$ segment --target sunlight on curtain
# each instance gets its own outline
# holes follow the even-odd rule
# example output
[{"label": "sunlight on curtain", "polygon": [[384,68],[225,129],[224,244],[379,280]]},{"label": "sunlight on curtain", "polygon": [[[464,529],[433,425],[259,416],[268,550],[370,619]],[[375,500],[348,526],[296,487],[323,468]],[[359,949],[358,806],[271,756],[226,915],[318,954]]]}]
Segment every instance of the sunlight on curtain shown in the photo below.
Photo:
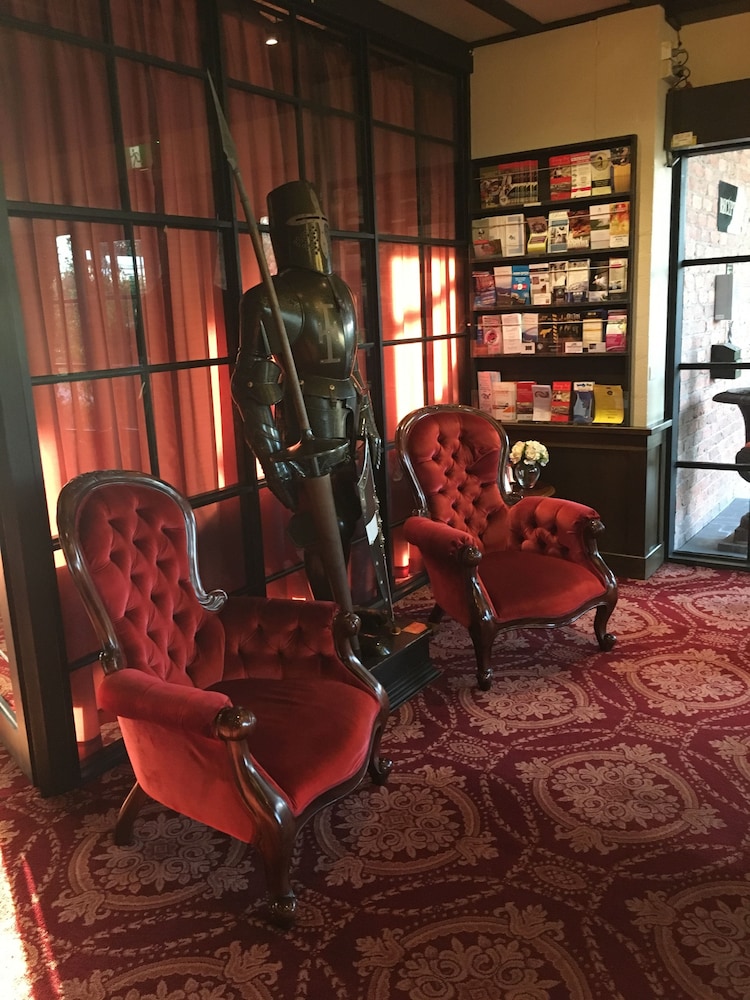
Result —
[{"label": "sunlight on curtain", "polygon": [[398,421],[412,409],[424,404],[421,289],[419,250],[416,246],[384,243],[380,245],[379,258],[381,281],[381,298],[384,308],[382,323],[383,341],[414,340],[418,342],[401,344],[398,349],[386,345],[383,350],[383,379],[385,390],[385,432],[387,441],[393,439]]},{"label": "sunlight on curtain", "polygon": [[417,338],[422,337],[419,248],[411,245],[382,243],[380,247],[380,265],[382,300],[384,304],[383,327],[383,341]]},{"label": "sunlight on curtain", "polygon": [[[427,266],[425,280],[427,286],[425,292],[427,338],[444,337],[458,332],[458,300],[456,282],[456,258],[454,248],[432,247],[426,251]],[[455,339],[445,340],[428,340],[426,344],[428,397],[430,403],[455,402],[459,397],[459,382],[458,343]]]}]

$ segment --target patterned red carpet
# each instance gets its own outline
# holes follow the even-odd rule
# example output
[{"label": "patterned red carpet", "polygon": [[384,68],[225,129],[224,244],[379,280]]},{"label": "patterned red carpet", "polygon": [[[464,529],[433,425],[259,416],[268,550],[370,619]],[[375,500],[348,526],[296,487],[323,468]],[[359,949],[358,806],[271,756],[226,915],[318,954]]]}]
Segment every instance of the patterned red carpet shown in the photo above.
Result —
[{"label": "patterned red carpet", "polygon": [[[612,624],[620,640],[611,654],[598,653],[589,615],[570,630],[513,634],[498,645],[493,691],[477,691],[468,636],[451,622],[442,624],[431,647],[442,677],[395,715],[383,744],[396,763],[386,788],[366,785],[308,827],[298,849],[299,924],[291,933],[272,930],[262,921],[262,882],[253,850],[154,806],[137,825],[136,846],[117,849],[110,838],[116,810],[131,780],[126,766],[63,798],[41,800],[4,756],[0,774],[0,841],[14,913],[6,900],[3,991],[8,1000],[459,1000],[686,1000],[746,1000],[750,995],[750,687],[749,574],[667,565],[646,582],[625,581]],[[405,602],[415,618],[429,613],[428,595],[423,590]]]}]

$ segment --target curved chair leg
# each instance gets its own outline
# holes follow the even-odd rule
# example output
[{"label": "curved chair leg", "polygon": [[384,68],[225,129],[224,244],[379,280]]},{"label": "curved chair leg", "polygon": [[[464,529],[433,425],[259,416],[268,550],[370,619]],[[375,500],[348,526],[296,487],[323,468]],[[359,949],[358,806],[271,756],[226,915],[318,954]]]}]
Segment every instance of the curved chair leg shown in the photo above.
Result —
[{"label": "curved chair leg", "polygon": [[374,751],[371,757],[368,767],[368,771],[373,784],[380,786],[387,782],[393,763],[391,759],[382,757]]},{"label": "curved chair leg", "polygon": [[125,846],[131,844],[133,839],[133,826],[139,812],[143,805],[148,801],[149,797],[136,781],[125,799],[120,809],[114,830],[114,841],[117,846]]},{"label": "curved chair leg", "polygon": [[480,690],[489,690],[492,684],[493,674],[491,666],[491,652],[496,630],[492,625],[486,622],[481,622],[468,627],[475,653],[477,668],[477,679]]},{"label": "curved chair leg", "polygon": [[602,651],[608,651],[612,649],[616,642],[616,636],[606,631],[606,626],[613,609],[613,607],[608,605],[601,605],[596,609],[594,624],[594,630],[599,646]]},{"label": "curved chair leg", "polygon": [[270,922],[284,930],[293,926],[296,916],[297,898],[291,886],[290,871],[294,838],[283,837],[284,842],[274,845],[258,846],[262,854],[269,898],[268,906]]},{"label": "curved chair leg", "polygon": [[428,619],[430,623],[434,624],[438,624],[442,620],[444,613],[443,609],[436,603],[431,611]]}]

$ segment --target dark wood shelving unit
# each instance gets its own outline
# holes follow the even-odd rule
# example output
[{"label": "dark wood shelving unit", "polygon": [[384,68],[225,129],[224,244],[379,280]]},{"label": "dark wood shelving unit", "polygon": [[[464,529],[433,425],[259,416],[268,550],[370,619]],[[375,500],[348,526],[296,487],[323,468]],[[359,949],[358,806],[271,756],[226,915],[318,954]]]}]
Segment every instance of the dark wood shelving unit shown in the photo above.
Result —
[{"label": "dark wood shelving unit", "polygon": [[[664,561],[663,485],[669,445],[670,421],[649,428],[631,425],[632,361],[636,267],[635,254],[637,230],[636,197],[637,140],[634,134],[479,158],[472,161],[471,224],[471,272],[472,360],[475,374],[499,371],[504,382],[530,381],[540,384],[587,382],[623,387],[622,423],[576,423],[570,414],[568,422],[532,421],[523,416],[512,422],[496,411],[513,442],[530,438],[544,440],[552,456],[543,478],[554,487],[555,495],[590,505],[600,513],[606,529],[600,547],[613,571],[623,576],[645,579]],[[479,301],[479,289],[474,274],[519,265],[588,261],[598,269],[614,259],[625,260],[626,288],[607,287],[606,296],[590,300],[591,270],[587,289],[553,302],[550,288],[550,302]],[[567,212],[614,204],[627,205],[628,243],[617,233],[614,246],[581,246],[563,251],[549,251],[549,241],[542,251],[528,252],[529,219],[548,217],[551,211]],[[491,353],[478,335],[486,316],[513,314],[526,314],[524,325],[530,333],[535,325],[548,324],[550,316],[569,317],[566,339],[540,350],[525,340],[521,353]],[[558,158],[590,155],[609,150],[609,189],[600,194],[594,187],[582,196],[552,197],[559,179],[552,176]],[[596,349],[583,338],[571,348],[575,317],[602,318],[602,347]],[[614,349],[606,350],[607,317],[611,311],[626,314],[625,342]],[[515,215],[523,216],[523,253],[518,254],[518,227],[507,232],[502,221]],[[494,204],[493,171],[497,173],[501,204]],[[486,242],[481,242],[481,220],[494,220],[485,225]],[[601,182],[603,159],[595,164]],[[499,247],[489,236],[500,237]],[[515,163],[516,170],[503,169]]]}]

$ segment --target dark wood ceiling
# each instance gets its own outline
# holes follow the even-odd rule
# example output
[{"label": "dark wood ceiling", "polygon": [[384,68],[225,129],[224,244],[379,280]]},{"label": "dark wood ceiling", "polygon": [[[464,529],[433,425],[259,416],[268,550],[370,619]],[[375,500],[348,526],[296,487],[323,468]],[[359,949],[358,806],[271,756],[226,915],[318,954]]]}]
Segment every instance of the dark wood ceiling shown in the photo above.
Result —
[{"label": "dark wood ceiling", "polygon": [[[628,0],[624,2],[609,0],[512,0],[435,0],[381,0],[384,4],[472,46],[517,38],[635,8],[656,5],[650,0]],[[685,25],[750,11],[750,0],[662,0],[666,20],[677,30]]]}]

